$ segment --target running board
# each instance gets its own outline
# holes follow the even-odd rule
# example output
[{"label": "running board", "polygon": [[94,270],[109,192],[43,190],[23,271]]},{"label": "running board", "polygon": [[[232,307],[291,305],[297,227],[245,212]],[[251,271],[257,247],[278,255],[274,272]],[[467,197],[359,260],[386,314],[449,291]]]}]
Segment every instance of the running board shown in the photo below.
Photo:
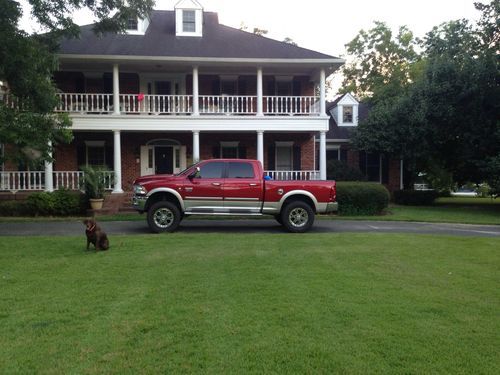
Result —
[{"label": "running board", "polygon": [[236,212],[234,213],[224,212],[220,212],[216,213],[212,212],[208,213],[209,212],[187,212],[187,211],[183,213],[186,215],[203,215],[208,216],[206,215],[213,216],[264,216],[264,214],[260,213],[240,213]]}]

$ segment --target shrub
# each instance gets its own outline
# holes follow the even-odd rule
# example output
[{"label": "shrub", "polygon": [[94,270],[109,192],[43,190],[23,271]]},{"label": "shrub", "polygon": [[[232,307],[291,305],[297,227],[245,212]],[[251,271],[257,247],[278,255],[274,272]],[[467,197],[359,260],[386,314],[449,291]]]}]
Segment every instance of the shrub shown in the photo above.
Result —
[{"label": "shrub", "polygon": [[86,203],[82,194],[78,192],[74,192],[62,189],[51,193],[47,192],[39,192],[31,194],[25,201],[8,201],[0,203],[0,216],[60,216],[79,215],[85,212]]},{"label": "shrub", "polygon": [[394,203],[402,205],[432,205],[435,200],[439,195],[438,191],[432,190],[400,190],[394,192]]},{"label": "shrub", "polygon": [[387,208],[390,196],[388,190],[382,185],[377,183],[363,182],[337,182],[337,199],[339,206],[339,215],[375,215],[381,213],[383,209]]},{"label": "shrub", "polygon": [[344,181],[366,181],[366,176],[358,169],[350,166],[343,161],[335,160],[329,160],[327,164],[327,174],[329,180]]},{"label": "shrub", "polygon": [[0,216],[30,216],[30,209],[26,201],[5,201],[0,203]]}]

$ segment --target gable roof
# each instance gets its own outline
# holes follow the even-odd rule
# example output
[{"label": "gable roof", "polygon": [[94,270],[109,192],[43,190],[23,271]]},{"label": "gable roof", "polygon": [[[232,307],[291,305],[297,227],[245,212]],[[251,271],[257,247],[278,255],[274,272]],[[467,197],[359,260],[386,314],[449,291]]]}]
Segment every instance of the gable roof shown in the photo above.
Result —
[{"label": "gable roof", "polygon": [[[339,97],[335,97],[333,102],[326,102],[327,113],[329,116],[329,129],[326,135],[326,139],[336,139],[349,140],[352,136],[353,131],[355,131],[356,127],[348,126],[338,126],[338,125],[335,119],[331,114],[330,110],[337,106],[338,102],[343,98],[345,94],[343,95],[339,95]],[[367,118],[370,111],[370,105],[366,103],[359,102],[358,109],[358,123]]]},{"label": "gable roof", "polygon": [[204,12],[203,36],[199,38],[187,37],[175,37],[175,11],[152,11],[150,24],[145,35],[109,34],[99,36],[94,33],[91,25],[82,26],[80,38],[62,40],[59,53],[63,55],[108,56],[141,56],[199,58],[280,59],[323,60],[327,63],[342,64],[343,60],[336,57],[250,33],[223,25],[219,24],[217,13],[211,12]]}]

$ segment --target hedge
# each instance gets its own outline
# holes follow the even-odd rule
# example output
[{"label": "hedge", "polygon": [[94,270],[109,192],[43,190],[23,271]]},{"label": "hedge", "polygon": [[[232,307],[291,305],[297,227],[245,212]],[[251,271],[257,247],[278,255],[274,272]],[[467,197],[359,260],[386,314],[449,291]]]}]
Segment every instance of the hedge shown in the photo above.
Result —
[{"label": "hedge", "polygon": [[399,190],[394,192],[393,196],[394,200],[394,203],[402,205],[412,205],[416,206],[423,205],[432,205],[436,198],[438,198],[439,194],[436,190]]},{"label": "hedge", "polygon": [[381,213],[388,206],[390,195],[387,189],[382,184],[367,182],[337,182],[337,199],[339,206],[339,215],[376,215]]},{"label": "hedge", "polygon": [[54,192],[39,192],[31,194],[25,201],[10,201],[0,202],[0,216],[61,216],[80,215],[85,213],[85,206],[84,196],[78,192],[72,192],[68,190],[61,189]]}]

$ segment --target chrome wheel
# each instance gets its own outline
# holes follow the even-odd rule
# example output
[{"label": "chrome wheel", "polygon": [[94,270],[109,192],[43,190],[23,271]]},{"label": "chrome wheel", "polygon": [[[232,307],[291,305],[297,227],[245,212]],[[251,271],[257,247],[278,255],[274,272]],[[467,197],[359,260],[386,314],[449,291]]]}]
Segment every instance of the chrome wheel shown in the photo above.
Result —
[{"label": "chrome wheel", "polygon": [[308,213],[304,208],[300,207],[295,207],[297,208],[292,209],[289,214],[289,221],[291,225],[298,228],[302,227],[308,223]]},{"label": "chrome wheel", "polygon": [[149,226],[152,231],[156,233],[167,232],[172,232],[176,230],[179,225],[182,218],[182,215],[179,210],[178,206],[171,202],[164,201],[160,201],[155,203],[149,208],[147,216],[147,221]]},{"label": "chrome wheel", "polygon": [[293,201],[286,204],[283,208],[281,214],[281,218],[282,224],[289,232],[296,233],[304,233],[310,229],[314,222],[314,218],[315,214],[313,210],[310,205],[305,202],[301,201]]},{"label": "chrome wheel", "polygon": [[175,217],[173,213],[170,209],[166,208],[162,208],[157,210],[156,210],[154,214],[154,221],[156,225],[160,228],[164,229],[169,227],[170,226],[171,226],[174,221]]}]

